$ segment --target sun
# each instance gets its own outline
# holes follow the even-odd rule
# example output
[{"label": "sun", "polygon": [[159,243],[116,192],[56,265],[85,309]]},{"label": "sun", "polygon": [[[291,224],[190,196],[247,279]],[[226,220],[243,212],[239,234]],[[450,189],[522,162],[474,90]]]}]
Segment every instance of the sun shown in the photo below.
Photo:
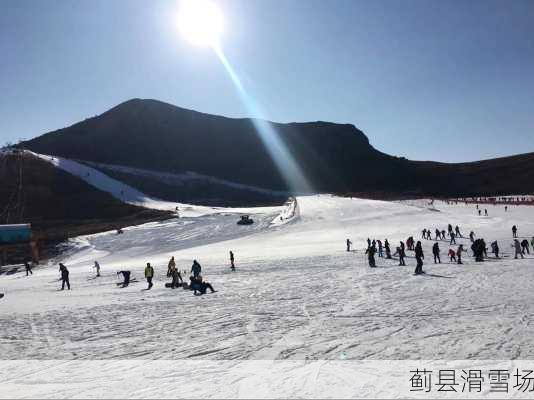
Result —
[{"label": "sun", "polygon": [[178,16],[178,27],[182,35],[190,42],[195,45],[202,46],[217,46],[224,27],[224,20],[222,12],[216,4],[209,0],[182,0]]}]

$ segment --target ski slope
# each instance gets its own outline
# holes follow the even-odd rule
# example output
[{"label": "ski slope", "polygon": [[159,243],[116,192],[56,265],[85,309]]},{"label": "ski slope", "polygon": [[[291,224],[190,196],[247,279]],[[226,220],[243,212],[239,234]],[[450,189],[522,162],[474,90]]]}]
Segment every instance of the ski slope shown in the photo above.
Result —
[{"label": "ski slope", "polygon": [[[508,208],[488,206],[489,217],[479,217],[474,205],[449,205],[436,201],[431,209],[423,202],[386,202],[319,195],[298,197],[299,216],[284,224],[273,225],[281,210],[258,210],[251,226],[236,226],[237,214],[219,212],[126,228],[122,236],[109,232],[76,238],[65,245],[64,257],[34,270],[34,276],[26,277],[23,272],[0,276],[0,291],[7,294],[0,302],[0,352],[3,360],[73,360],[103,360],[98,368],[112,368],[108,362],[139,360],[187,360],[191,365],[180,379],[193,379],[197,367],[205,385],[194,392],[157,374],[145,381],[147,369],[123,366],[121,372],[144,384],[133,393],[107,386],[107,396],[160,397],[235,395],[247,382],[249,371],[240,364],[228,369],[230,376],[210,376],[199,361],[316,360],[445,360],[534,359],[534,348],[530,345],[534,334],[534,254],[515,261],[511,256],[511,225],[518,225],[520,237],[534,237],[534,207],[520,206]],[[448,223],[459,226],[466,237],[471,229],[488,243],[498,239],[504,258],[475,263],[469,250],[464,265],[447,263],[448,242],[440,242],[443,264],[434,265],[430,249],[434,241],[423,240],[426,276],[413,276],[415,265],[412,252],[408,252],[407,267],[399,267],[397,260],[377,259],[378,269],[369,269],[364,251],[366,238],[389,239],[393,249],[410,235],[419,238],[422,228],[445,229]],[[189,270],[194,258],[202,264],[204,277],[218,292],[194,297],[191,291],[164,289],[166,264],[173,255],[180,270]],[[54,380],[38,372],[36,367],[13,363],[10,373],[16,374],[33,367],[38,385],[9,379],[5,387],[16,394],[53,395],[40,384]],[[78,386],[85,388],[80,397],[97,395],[99,382],[104,385],[106,377],[96,375],[90,384],[80,375],[61,393],[72,396]],[[72,291],[59,291],[57,264],[60,260],[70,268]],[[116,287],[116,271],[128,268],[139,282],[122,289]],[[149,261],[156,269],[154,289],[144,292],[143,267]],[[283,368],[271,378],[294,382],[303,369]],[[228,250],[235,252],[237,272],[229,272]],[[95,259],[102,265],[102,277],[95,279],[91,267]],[[345,238],[353,240],[355,251],[345,252]],[[334,397],[344,393],[342,387],[327,393]],[[244,394],[251,395],[258,380]],[[457,241],[468,246],[468,238]]]},{"label": "ski slope", "polygon": [[[58,168],[75,176],[81,179],[87,183],[101,190],[110,194],[117,199],[123,202],[134,205],[149,208],[167,211],[173,211],[178,210],[180,216],[187,217],[197,217],[203,215],[225,212],[242,213],[260,213],[280,211],[279,207],[232,208],[216,207],[208,207],[179,203],[169,202],[151,197],[130,186],[103,173],[96,169],[73,160],[55,156],[40,154],[25,150],[25,152],[51,164]],[[139,174],[143,173],[147,174],[147,171],[122,167],[121,170]],[[169,178],[172,174],[161,173],[161,179]],[[120,166],[113,166],[116,170]],[[157,173],[152,172],[152,177]]]}]

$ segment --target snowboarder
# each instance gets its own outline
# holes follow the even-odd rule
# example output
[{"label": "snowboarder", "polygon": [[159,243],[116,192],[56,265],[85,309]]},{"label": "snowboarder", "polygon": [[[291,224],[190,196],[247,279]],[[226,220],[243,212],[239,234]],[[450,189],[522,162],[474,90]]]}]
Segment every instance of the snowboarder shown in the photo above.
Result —
[{"label": "snowboarder", "polygon": [[423,274],[425,272],[422,270],[423,264],[424,254],[422,248],[421,242],[419,241],[418,241],[415,247],[415,255],[417,263],[417,265],[414,273],[417,275],[419,274]]},{"label": "snowboarder", "polygon": [[497,259],[498,257],[499,259],[499,249],[497,241],[495,241],[491,243],[492,254],[493,253]]},{"label": "snowboarder", "polygon": [[450,261],[451,262],[456,262],[456,255],[455,251],[451,248],[451,250],[450,248],[448,254]]},{"label": "snowboarder", "polygon": [[387,238],[386,240],[385,238],[384,246],[386,254],[386,258],[389,259],[391,259],[391,252],[390,245]]},{"label": "snowboarder", "polygon": [[149,290],[151,289],[153,285],[152,281],[154,276],[154,269],[148,262],[144,271],[144,274],[148,284],[148,286],[147,290]]},{"label": "snowboarder", "polygon": [[368,260],[369,264],[370,267],[375,268],[376,266],[375,258],[374,258],[376,251],[376,247],[372,246],[367,249],[365,254],[369,255],[368,256]]},{"label": "snowboarder", "polygon": [[[235,271],[235,265],[234,260],[235,262],[234,255],[233,251],[230,250],[229,254],[230,258],[231,268],[232,271]],[[347,238],[348,241],[347,246],[349,246],[349,242],[350,242]],[[347,251],[349,251],[348,249]]]},{"label": "snowboarder", "polygon": [[96,269],[96,277],[100,277],[101,276],[100,273],[100,266],[98,262],[96,261],[95,260],[93,268]]},{"label": "snowboarder", "polygon": [[440,251],[438,242],[435,242],[432,249],[433,253],[434,259],[435,264],[439,262],[440,263],[441,263],[440,256]]},{"label": "snowboarder", "polygon": [[348,237],[346,240],[346,251],[349,252],[350,252],[350,247],[352,244],[352,243]]},{"label": "snowboarder", "polygon": [[171,277],[173,268],[174,269],[176,269],[176,265],[175,261],[174,256],[172,256],[168,263],[167,277]]},{"label": "snowboarder", "polygon": [[517,229],[516,225],[513,225],[512,229],[513,237],[513,238],[517,238]]},{"label": "snowboarder", "polygon": [[456,244],[455,235],[455,234],[452,230],[450,233],[450,245],[455,244]]},{"label": "snowboarder", "polygon": [[64,264],[60,263],[59,264],[59,270],[61,274],[61,278],[62,284],[61,290],[65,290],[64,289],[66,283],[68,290],[70,290],[71,289],[69,279],[69,272],[67,268]]},{"label": "snowboarder", "polygon": [[378,248],[378,256],[381,258],[383,258],[383,246],[381,241],[379,240],[377,240]]},{"label": "snowboarder", "polygon": [[192,272],[194,277],[198,277],[200,275],[201,271],[201,265],[196,261],[198,260],[194,260],[192,265],[191,272]]},{"label": "snowboarder", "polygon": [[32,269],[32,267],[29,260],[25,260],[24,262],[26,274],[27,277],[30,273],[31,275],[33,274]]},{"label": "snowboarder", "polygon": [[460,231],[459,226],[455,226],[455,231],[456,237],[458,237],[462,238],[461,232]]},{"label": "snowboarder", "polygon": [[529,244],[527,239],[523,239],[525,240],[521,241],[522,253],[523,254],[530,254],[529,249]]},{"label": "snowboarder", "polygon": [[518,259],[518,255],[520,255],[523,260],[524,257],[521,249],[521,245],[519,241],[520,240],[515,239],[512,245],[512,246],[515,250],[515,259]]},{"label": "snowboarder", "polygon": [[463,246],[461,243],[458,248],[456,253],[457,255],[457,263],[459,264],[463,264],[461,259],[462,255],[462,253],[466,251],[463,247]]}]

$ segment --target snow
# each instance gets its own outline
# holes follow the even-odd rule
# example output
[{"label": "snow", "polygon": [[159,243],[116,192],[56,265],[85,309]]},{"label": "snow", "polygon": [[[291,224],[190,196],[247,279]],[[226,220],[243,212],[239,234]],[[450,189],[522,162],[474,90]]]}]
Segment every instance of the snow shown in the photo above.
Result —
[{"label": "snow", "polygon": [[[237,226],[238,214],[231,212],[210,213],[127,228],[122,236],[109,232],[76,238],[68,243],[63,257],[37,268],[29,278],[22,272],[0,275],[0,291],[7,294],[0,302],[2,371],[9,367],[9,376],[23,374],[25,379],[10,379],[3,371],[0,376],[6,382],[0,389],[0,397],[63,397],[226,397],[283,396],[326,397],[361,397],[361,394],[393,396],[399,389],[378,387],[374,364],[359,364],[349,360],[368,360],[391,372],[391,360],[407,360],[402,368],[422,366],[418,360],[533,360],[534,271],[533,254],[515,261],[511,255],[511,225],[518,225],[520,238],[534,236],[534,206],[488,206],[489,217],[479,216],[474,205],[448,205],[442,202],[387,202],[320,195],[297,197],[298,210],[286,224],[273,224],[281,212],[292,216],[291,207],[257,210],[252,226]],[[412,234],[418,240],[422,228],[445,229],[448,224],[459,225],[465,237],[472,230],[489,243],[498,239],[504,258],[475,263],[469,251],[464,265],[450,264],[446,258],[449,243],[440,242],[443,264],[433,265],[430,249],[434,241],[423,240],[426,276],[413,276],[415,265],[412,252],[408,252],[407,267],[399,267],[397,261],[377,258],[378,269],[369,269],[364,251],[367,237],[391,241],[392,248]],[[218,292],[195,297],[190,291],[164,289],[166,266],[170,257],[174,255],[179,269],[189,271],[193,258],[203,266],[203,276]],[[71,273],[72,291],[59,291],[57,262],[65,262]],[[116,287],[116,271],[128,268],[139,282],[122,289]],[[143,267],[149,261],[156,269],[154,289],[144,292]],[[56,381],[70,371],[74,379],[60,389]],[[229,271],[228,250],[235,252],[237,272]],[[95,280],[91,266],[98,259],[104,276]],[[350,237],[356,250],[346,253],[345,240]],[[352,390],[363,382],[371,382],[360,392]],[[407,370],[401,370],[400,382],[408,381]],[[119,377],[128,377],[132,385],[120,383]],[[368,365],[370,373],[362,373],[358,366]],[[458,239],[469,248],[469,239]],[[327,382],[336,382],[330,391]],[[406,390],[399,395],[412,396]]]},{"label": "snow", "polygon": [[142,169],[111,164],[99,163],[85,161],[84,163],[102,170],[115,171],[131,175],[147,177],[160,182],[168,184],[180,186],[189,182],[202,182],[222,185],[233,188],[271,195],[284,196],[289,196],[288,192],[267,189],[249,185],[242,184],[214,177],[205,175],[190,171],[180,174]]},{"label": "snow", "polygon": [[[117,199],[126,203],[143,207],[167,211],[175,211],[178,206],[180,216],[187,217],[195,217],[203,215],[225,212],[244,213],[259,213],[275,211],[281,209],[277,207],[235,208],[230,209],[222,207],[208,207],[171,202],[165,201],[151,197],[124,183],[112,178],[100,171],[87,165],[68,159],[56,156],[40,154],[25,150],[26,153],[31,154],[83,180],[89,184],[97,188],[110,194]],[[116,169],[120,166],[114,166]],[[129,169],[130,172],[135,170]]]}]

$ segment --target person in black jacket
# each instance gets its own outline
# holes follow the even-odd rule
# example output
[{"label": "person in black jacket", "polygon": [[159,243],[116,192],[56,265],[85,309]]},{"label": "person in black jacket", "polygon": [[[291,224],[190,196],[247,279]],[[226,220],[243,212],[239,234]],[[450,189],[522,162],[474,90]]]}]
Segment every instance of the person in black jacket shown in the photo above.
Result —
[{"label": "person in black jacket", "polygon": [[422,270],[423,265],[424,253],[423,254],[422,246],[420,241],[418,241],[415,247],[415,255],[417,263],[417,265],[415,271],[415,275],[424,273],[423,268]]},{"label": "person in black jacket", "polygon": [[432,251],[433,251],[434,261],[436,263],[441,263],[440,256],[440,251],[439,246],[437,241],[433,246]]},{"label": "person in black jacket", "polygon": [[60,263],[59,264],[59,269],[61,274],[61,278],[62,284],[61,290],[65,290],[64,289],[66,283],[68,290],[70,290],[71,289],[69,279],[69,272],[67,268],[64,264]]}]

